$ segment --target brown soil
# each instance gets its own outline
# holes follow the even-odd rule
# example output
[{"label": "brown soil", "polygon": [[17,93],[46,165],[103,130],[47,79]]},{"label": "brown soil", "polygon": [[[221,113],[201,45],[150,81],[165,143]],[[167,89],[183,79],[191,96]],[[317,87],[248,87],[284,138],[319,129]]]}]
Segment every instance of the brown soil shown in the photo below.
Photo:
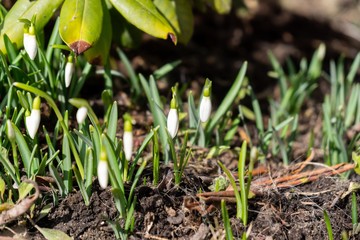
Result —
[{"label": "brown soil", "polygon": [[[168,42],[163,42],[150,38],[136,51],[128,50],[127,54],[138,72],[149,73],[166,63],[180,58],[184,63],[169,75],[172,81],[186,84],[198,94],[206,76],[211,79],[216,90],[215,105],[221,100],[231,84],[244,60],[249,62],[248,75],[252,85],[260,96],[266,97],[274,93],[274,82],[269,80],[267,73],[270,68],[266,53],[267,49],[272,51],[282,63],[287,56],[297,60],[303,57],[309,58],[320,42],[325,42],[327,47],[327,59],[336,58],[342,54],[350,60],[354,57],[360,47],[360,42],[334,26],[327,20],[314,18],[285,10],[270,1],[250,11],[251,15],[239,19],[235,13],[224,16],[216,16],[212,13],[199,15],[196,20],[195,34],[188,46],[173,46]],[[217,204],[215,210],[204,214],[196,210],[187,208],[185,203],[187,199],[199,203],[205,209],[209,206],[202,202],[195,194],[208,191],[213,179],[219,174],[216,160],[220,160],[233,170],[236,165],[237,155],[229,151],[214,159],[205,159],[207,149],[195,149],[195,154],[185,172],[181,185],[177,187],[173,185],[171,165],[161,168],[162,183],[155,187],[148,185],[139,185],[136,191],[138,201],[135,214],[135,230],[130,235],[130,239],[224,239],[221,214]],[[334,234],[334,239],[340,239],[342,231],[351,232],[351,196],[341,197],[348,188],[351,180],[343,180],[337,176],[328,176],[313,182],[286,189],[272,189],[250,200],[249,211],[249,220],[251,227],[250,239],[327,239],[327,232],[324,220],[324,211],[328,211]],[[110,189],[100,190],[95,180],[94,189],[89,206],[84,205],[80,192],[74,192],[54,206],[48,215],[36,223],[42,227],[60,229],[75,239],[115,239],[114,234],[106,219],[116,220],[118,214],[115,208]],[[294,159],[304,159],[309,131],[313,128],[320,130],[316,133],[321,135],[321,123],[318,109],[322,97],[307,100],[301,119],[301,140],[294,145]],[[137,138],[140,143],[151,122],[151,118],[147,118],[145,107],[137,107],[132,113],[137,120]],[[116,97],[122,104],[121,109],[126,112],[128,86],[115,79]],[[236,238],[241,238],[244,228],[240,220],[235,218],[235,205],[228,203],[233,232]],[[94,98],[100,95],[99,81],[91,81],[82,94]],[[30,239],[42,239],[41,235],[29,224],[28,235]],[[142,174],[146,182],[151,182],[151,165]],[[321,154],[315,156],[314,162],[323,162]],[[170,95],[165,92],[173,83],[169,82],[164,88],[164,95]],[[278,160],[269,158],[271,164],[278,164]],[[312,112],[312,118],[306,118],[308,110]],[[360,234],[350,237],[350,239],[360,239]],[[352,181],[359,181],[359,177],[353,176]],[[360,205],[360,194],[357,193],[358,204]],[[318,89],[326,90],[326,84]],[[238,140],[233,143],[238,146]]]}]

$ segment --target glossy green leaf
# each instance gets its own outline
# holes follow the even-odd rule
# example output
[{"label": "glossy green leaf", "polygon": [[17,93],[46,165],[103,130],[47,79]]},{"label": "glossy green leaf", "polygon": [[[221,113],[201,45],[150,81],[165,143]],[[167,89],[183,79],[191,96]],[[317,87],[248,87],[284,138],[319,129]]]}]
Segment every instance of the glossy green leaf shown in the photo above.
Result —
[{"label": "glossy green leaf", "polygon": [[179,42],[186,44],[188,43],[193,33],[194,21],[192,10],[192,6],[191,1],[185,0],[155,0],[154,3],[162,14],[163,14],[175,31],[177,35]]},{"label": "glossy green leaf", "polygon": [[175,45],[177,42],[177,37],[175,32],[171,26],[158,10],[154,4],[151,0],[110,0],[113,6],[122,14],[125,19],[143,31],[155,37],[165,39],[167,39],[169,36]]},{"label": "glossy green leaf", "polygon": [[230,12],[232,3],[232,0],[212,0],[211,3],[214,9],[220,14],[225,14]]},{"label": "glossy green leaf", "polygon": [[112,36],[112,29],[110,16],[109,11],[106,5],[105,1],[101,1],[102,3],[102,8],[103,16],[101,28],[100,36],[99,40],[95,43],[93,47],[92,47],[84,53],[85,57],[91,64],[100,65],[105,65],[108,59],[111,44]]},{"label": "glossy green leaf", "polygon": [[29,0],[18,0],[8,13],[5,18],[3,28],[1,29],[0,40],[0,52],[7,53],[5,48],[4,41],[4,35],[6,34],[13,43],[20,49],[23,45],[23,34],[24,22],[17,21],[20,19],[26,19],[31,20],[34,15],[36,15],[35,23],[37,31],[43,29],[46,24],[50,19],[57,8],[62,4],[63,0],[50,0],[52,1],[44,0],[31,1]]},{"label": "glossy green leaf", "polygon": [[59,33],[64,42],[77,54],[80,54],[84,52],[95,44],[95,42],[99,40],[101,34],[103,19],[103,10],[101,0],[65,0],[61,10],[60,17]]},{"label": "glossy green leaf", "polygon": [[131,24],[114,8],[113,8],[108,11],[110,11],[111,19],[113,34],[113,39],[119,46],[127,48],[136,48],[140,45],[142,38],[142,31]]}]

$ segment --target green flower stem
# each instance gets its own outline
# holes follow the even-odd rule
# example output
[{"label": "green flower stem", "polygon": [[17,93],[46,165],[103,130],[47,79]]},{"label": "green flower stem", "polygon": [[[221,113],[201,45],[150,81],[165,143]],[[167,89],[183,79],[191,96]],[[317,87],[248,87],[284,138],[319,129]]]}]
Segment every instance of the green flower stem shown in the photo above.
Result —
[{"label": "green flower stem", "polygon": [[20,183],[20,179],[19,166],[18,157],[16,143],[15,141],[10,141],[11,143],[13,158],[15,170],[15,173],[18,180]]},{"label": "green flower stem", "polygon": [[128,176],[129,164],[127,159],[124,158],[124,165],[123,176],[123,180],[125,183],[128,179],[127,180]]},{"label": "green flower stem", "polygon": [[70,147],[72,151],[74,157],[80,174],[82,179],[84,179],[84,169],[79,156],[72,138],[70,134],[64,121],[64,119],[61,113],[53,99],[46,93],[34,87],[18,82],[14,82],[13,85],[18,88],[22,89],[26,91],[31,92],[45,99],[52,108],[54,111],[63,130],[65,135],[67,136],[70,144]]}]

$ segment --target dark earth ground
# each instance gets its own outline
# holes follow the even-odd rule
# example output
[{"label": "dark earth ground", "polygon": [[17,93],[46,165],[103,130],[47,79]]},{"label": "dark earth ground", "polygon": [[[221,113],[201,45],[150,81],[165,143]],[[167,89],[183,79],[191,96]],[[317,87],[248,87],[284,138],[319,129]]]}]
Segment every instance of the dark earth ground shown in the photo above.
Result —
[{"label": "dark earth ground", "polygon": [[[324,17],[318,18],[285,10],[270,1],[250,10],[249,16],[237,18],[235,13],[225,16],[216,16],[212,13],[201,14],[197,17],[194,37],[188,46],[173,46],[168,42],[147,38],[139,50],[126,52],[137,72],[149,73],[166,63],[180,58],[183,62],[170,76],[171,81],[186,84],[198,94],[206,77],[211,79],[217,91],[213,94],[215,103],[219,103],[234,79],[243,61],[249,61],[247,75],[258,96],[262,100],[263,112],[267,111],[266,97],[271,96],[274,92],[276,82],[268,78],[267,73],[270,69],[266,54],[267,50],[272,50],[282,63],[288,57],[298,60],[302,57],[309,58],[321,41],[327,45],[325,68],[329,59],[337,59],[342,53],[349,61],[355,56],[360,48],[360,42],[344,31],[339,22],[335,26]],[[327,232],[324,221],[324,210],[328,211],[334,233],[334,239],[339,239],[342,231],[350,232],[352,228],[351,217],[351,197],[340,198],[347,190],[351,181],[359,181],[359,176],[351,175],[350,180],[342,180],[337,176],[323,177],[312,183],[308,183],[287,189],[274,189],[250,200],[249,213],[249,221],[252,225],[250,239],[327,239]],[[155,188],[151,186],[139,186],[137,190],[138,202],[135,215],[135,230],[131,239],[223,239],[221,214],[219,209],[204,215],[195,210],[187,209],[184,199],[199,201],[196,195],[200,190],[207,191],[212,179],[218,175],[216,160],[220,160],[233,169],[237,156],[231,150],[214,159],[205,159],[207,149],[198,149],[185,172],[181,187],[171,185],[171,167],[163,167],[161,173],[164,182]],[[76,239],[115,239],[113,232],[106,222],[106,218],[114,219],[118,216],[111,196],[110,189],[100,190],[95,180],[95,187],[90,206],[86,207],[79,191],[60,201],[59,205],[52,208],[49,214],[37,223],[40,227],[55,228],[63,231]],[[318,110],[324,95],[328,88],[325,81],[320,80],[320,86],[312,99],[307,100],[300,118],[301,123],[299,140],[294,146],[294,163],[305,159],[309,129],[315,129],[315,135],[319,140],[321,132],[321,114]],[[132,113],[137,122],[135,127],[140,141],[151,124],[145,108],[136,105]],[[115,79],[116,97],[124,112],[128,109],[127,102],[128,85]],[[99,79],[89,81],[82,94],[87,97],[91,97],[96,105],[100,96]],[[240,221],[235,218],[235,206],[228,204],[232,227],[235,236],[239,237],[244,229]],[[269,156],[268,161],[274,172],[283,169],[278,159]],[[41,239],[40,234],[29,224],[27,236],[31,239]],[[144,171],[143,178],[151,182],[151,165]],[[318,150],[313,161],[322,162],[322,153]],[[162,87],[164,95],[169,97],[168,90],[172,82]],[[232,147],[239,146],[239,139],[235,139]],[[349,239],[360,239],[359,234]],[[358,204],[360,204],[360,194],[357,193]],[[256,142],[256,132],[251,136]],[[119,67],[123,68],[122,64],[118,63]],[[99,117],[102,114],[99,107]]]}]

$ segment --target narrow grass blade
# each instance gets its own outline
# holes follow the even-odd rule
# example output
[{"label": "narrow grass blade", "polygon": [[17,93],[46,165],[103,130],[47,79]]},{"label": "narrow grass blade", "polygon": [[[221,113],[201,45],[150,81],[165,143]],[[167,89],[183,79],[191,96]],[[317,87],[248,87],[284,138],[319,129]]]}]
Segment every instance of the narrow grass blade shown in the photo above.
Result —
[{"label": "narrow grass blade", "polygon": [[115,154],[114,146],[113,145],[111,141],[107,135],[103,133],[101,137],[102,143],[106,150],[107,157],[109,166],[109,172],[112,173],[114,178],[111,180],[114,180],[115,187],[120,188],[122,192],[124,192],[123,177],[119,167],[118,157]]},{"label": "narrow grass blade", "polygon": [[92,188],[93,177],[94,169],[94,164],[93,151],[90,147],[86,149],[85,160],[85,189],[87,193],[88,196],[91,196]]},{"label": "narrow grass blade", "polygon": [[234,239],[229,218],[228,212],[226,206],[225,200],[221,200],[221,209],[222,217],[224,224],[225,236],[226,240],[230,240]]},{"label": "narrow grass blade", "polygon": [[157,186],[159,179],[159,163],[160,159],[159,152],[159,145],[157,129],[153,129],[151,130],[154,134],[152,139],[153,141],[153,162],[153,185],[156,186]]},{"label": "narrow grass blade", "polygon": [[152,140],[155,133],[159,128],[155,128],[153,132],[152,130],[146,137],[142,143],[139,149],[138,149],[133,162],[130,167],[129,171],[129,175],[128,178],[131,179],[132,179],[133,174],[135,170],[136,165],[142,154],[145,149],[151,140]]},{"label": "narrow grass blade", "polygon": [[130,79],[131,84],[131,88],[134,94],[135,99],[137,99],[137,97],[141,95],[141,90],[140,86],[139,79],[136,74],[129,60],[123,51],[119,48],[116,49],[116,50],[121,60],[125,67]]},{"label": "narrow grass blade", "polygon": [[53,164],[54,163],[51,163],[47,166],[49,166],[49,170],[50,174],[54,179],[58,187],[60,196],[64,196],[66,189],[65,191],[65,186],[63,181],[62,178],[57,171],[57,170]]},{"label": "narrow grass blade", "polygon": [[63,182],[64,180],[65,189],[65,193],[66,195],[70,193],[72,190],[72,165],[71,152],[68,139],[68,136],[64,136],[62,143],[62,152],[63,166],[62,170],[63,170],[64,177]]},{"label": "narrow grass blade", "polygon": [[245,75],[247,67],[247,62],[244,62],[232,86],[228,92],[224,99],[219,106],[218,109],[207,125],[205,130],[206,134],[207,135],[211,135],[210,134],[214,129],[221,119],[232,105],[241,88]]},{"label": "narrow grass blade", "polygon": [[107,134],[109,137],[111,141],[115,141],[116,139],[117,126],[118,116],[118,111],[117,102],[115,101],[112,105],[109,116],[107,126]]},{"label": "narrow grass blade", "polygon": [[16,125],[12,123],[12,126],[14,130],[17,144],[18,146],[21,157],[22,160],[25,168],[25,171],[28,172],[30,168],[30,159],[31,153],[29,148],[22,134],[19,130]]},{"label": "narrow grass blade", "polygon": [[219,161],[218,160],[218,164],[225,173],[228,178],[230,182],[232,187],[233,187],[236,200],[236,206],[237,212],[236,217],[240,219],[242,216],[242,203],[240,194],[239,190],[237,186],[234,178],[230,171]]},{"label": "narrow grass blade", "polygon": [[358,224],[358,213],[357,200],[356,193],[354,192],[352,192],[351,210],[351,214],[352,222],[353,226],[357,226]]},{"label": "narrow grass blade", "polygon": [[143,171],[145,168],[147,164],[147,162],[145,159],[141,164],[138,170],[137,171],[135,176],[132,182],[130,191],[129,196],[127,202],[129,203],[133,201],[134,192],[136,187],[137,183],[139,180]]},{"label": "narrow grass blade", "polygon": [[247,224],[248,214],[248,198],[247,189],[245,183],[245,170],[246,160],[247,146],[247,142],[243,141],[240,152],[238,164],[238,174],[240,189],[241,202],[242,212],[241,210],[242,216],[241,216],[244,226],[248,225]]},{"label": "narrow grass blade", "polygon": [[333,236],[333,232],[330,219],[326,210],[324,210],[324,219],[326,226],[329,240],[333,240],[334,238]]},{"label": "narrow grass blade", "polygon": [[83,183],[82,178],[78,170],[74,164],[72,167],[78,186],[80,191],[82,195],[86,206],[89,206],[90,202],[89,196],[84,185],[84,181]]},{"label": "narrow grass blade", "polygon": [[199,121],[198,112],[195,106],[194,98],[192,92],[190,92],[188,96],[188,105],[189,123],[189,127],[192,128],[196,128]]},{"label": "narrow grass blade", "polygon": [[181,64],[182,61],[181,60],[177,60],[166,64],[155,71],[153,73],[154,78],[156,79],[160,79],[177,67],[177,66]]},{"label": "narrow grass blade", "polygon": [[9,174],[16,184],[17,182],[18,186],[20,183],[16,176],[15,169],[13,165],[9,160],[7,154],[5,154],[5,149],[4,149],[0,147],[0,161],[3,166]]}]

